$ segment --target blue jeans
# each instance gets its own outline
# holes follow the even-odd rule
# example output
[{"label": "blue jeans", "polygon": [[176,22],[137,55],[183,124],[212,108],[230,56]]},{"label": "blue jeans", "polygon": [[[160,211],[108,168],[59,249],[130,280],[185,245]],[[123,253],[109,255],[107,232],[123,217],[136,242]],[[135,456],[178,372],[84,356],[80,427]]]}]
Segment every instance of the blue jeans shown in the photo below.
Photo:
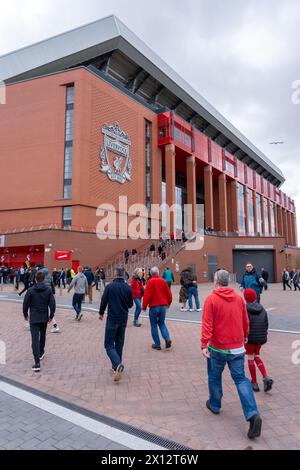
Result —
[{"label": "blue jeans", "polygon": [[137,323],[141,312],[141,300],[139,299],[134,299],[134,301],[136,308],[134,315],[134,323]]},{"label": "blue jeans", "polygon": [[126,323],[121,323],[115,322],[108,318],[106,324],[105,335],[105,339],[104,346],[106,350],[108,356],[111,361],[112,367],[115,371],[118,365],[122,363],[122,356],[124,344],[125,339]]},{"label": "blue jeans", "polygon": [[149,313],[150,322],[151,326],[151,333],[153,340],[154,344],[158,347],[160,347],[160,340],[158,332],[158,326],[163,337],[165,341],[166,341],[170,340],[170,336],[167,328],[165,324],[166,308],[165,306],[156,306],[158,307],[154,307],[150,308]]},{"label": "blue jeans", "polygon": [[84,298],[84,294],[76,294],[76,292],[73,296],[73,298],[72,305],[76,313],[77,317],[78,317],[81,312],[81,308],[82,302]]},{"label": "blue jeans", "polygon": [[200,303],[198,294],[198,290],[197,287],[189,287],[188,290],[188,297],[189,309],[191,309],[193,308],[193,304],[192,299],[194,297],[197,309],[200,309]]},{"label": "blue jeans", "polygon": [[245,377],[244,364],[245,354],[231,355],[233,354],[225,354],[210,350],[211,357],[207,361],[208,375],[209,397],[210,405],[213,411],[218,412],[221,407],[221,402],[223,394],[222,389],[222,375],[224,368],[227,362],[233,380],[237,389],[245,418],[248,421],[255,415],[259,414],[253,392],[252,386],[248,378]]}]

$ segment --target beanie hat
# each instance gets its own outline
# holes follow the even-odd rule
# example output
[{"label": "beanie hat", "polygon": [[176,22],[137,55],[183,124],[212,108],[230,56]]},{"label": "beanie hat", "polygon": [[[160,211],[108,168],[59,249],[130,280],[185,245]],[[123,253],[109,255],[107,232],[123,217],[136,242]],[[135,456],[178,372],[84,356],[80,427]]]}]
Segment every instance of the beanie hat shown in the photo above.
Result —
[{"label": "beanie hat", "polygon": [[244,291],[244,297],[246,302],[249,303],[254,303],[257,299],[257,293],[252,289],[249,288]]}]

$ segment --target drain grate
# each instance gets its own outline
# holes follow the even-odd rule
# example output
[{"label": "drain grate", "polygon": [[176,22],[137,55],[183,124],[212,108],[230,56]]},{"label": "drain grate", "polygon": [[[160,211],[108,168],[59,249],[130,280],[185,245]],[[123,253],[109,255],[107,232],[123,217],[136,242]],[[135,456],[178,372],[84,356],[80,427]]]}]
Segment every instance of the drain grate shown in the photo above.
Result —
[{"label": "drain grate", "polygon": [[45,393],[6,377],[0,375],[0,380],[8,384],[24,390],[49,401],[90,418],[101,423],[125,432],[139,438],[157,445],[166,449],[167,450],[191,450],[190,448],[181,444],[138,428],[92,411],[69,402]]}]

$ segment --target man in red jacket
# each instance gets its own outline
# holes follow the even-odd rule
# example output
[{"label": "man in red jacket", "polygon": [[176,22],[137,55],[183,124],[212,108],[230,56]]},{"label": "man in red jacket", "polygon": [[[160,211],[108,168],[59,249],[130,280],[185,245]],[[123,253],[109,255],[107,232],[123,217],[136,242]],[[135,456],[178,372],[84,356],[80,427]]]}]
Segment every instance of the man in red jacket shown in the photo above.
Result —
[{"label": "man in red jacket", "polygon": [[172,344],[168,330],[165,324],[166,308],[170,306],[172,302],[172,294],[168,285],[165,280],[159,277],[159,270],[157,267],[153,267],[150,271],[151,277],[148,281],[146,287],[143,299],[143,310],[145,311],[149,305],[150,309],[149,314],[151,329],[151,333],[154,343],[151,348],[158,350],[161,350],[161,345],[158,330],[158,326],[166,344],[166,349],[170,348]]},{"label": "man in red jacket", "polygon": [[245,418],[250,424],[248,435],[250,439],[260,436],[261,432],[262,421],[258,411],[251,384],[244,372],[245,348],[249,331],[249,321],[244,300],[232,289],[228,287],[229,281],[229,273],[224,270],[218,270],[215,275],[215,290],[206,298],[202,320],[202,333],[201,346],[203,354],[207,359],[208,369],[209,400],[205,403],[207,407],[213,414],[219,414],[221,408],[222,390],[222,374],[227,363],[239,395]]}]

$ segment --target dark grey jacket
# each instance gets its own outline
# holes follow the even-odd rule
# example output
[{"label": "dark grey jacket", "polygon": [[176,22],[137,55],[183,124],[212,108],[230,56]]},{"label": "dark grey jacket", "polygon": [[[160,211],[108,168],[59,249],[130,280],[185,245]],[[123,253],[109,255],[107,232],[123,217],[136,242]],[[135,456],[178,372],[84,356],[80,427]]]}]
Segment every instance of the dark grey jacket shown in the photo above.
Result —
[{"label": "dark grey jacket", "polygon": [[28,319],[28,311],[30,311],[30,324],[42,323],[46,323],[53,318],[56,308],[56,304],[54,296],[50,287],[49,287],[43,282],[35,285],[28,290],[24,299],[23,306],[23,313],[26,320]]},{"label": "dark grey jacket", "polygon": [[267,342],[268,328],[268,316],[266,311],[261,304],[256,302],[254,303],[247,303],[246,305],[250,324],[249,327],[248,344],[257,344],[262,345]]}]

